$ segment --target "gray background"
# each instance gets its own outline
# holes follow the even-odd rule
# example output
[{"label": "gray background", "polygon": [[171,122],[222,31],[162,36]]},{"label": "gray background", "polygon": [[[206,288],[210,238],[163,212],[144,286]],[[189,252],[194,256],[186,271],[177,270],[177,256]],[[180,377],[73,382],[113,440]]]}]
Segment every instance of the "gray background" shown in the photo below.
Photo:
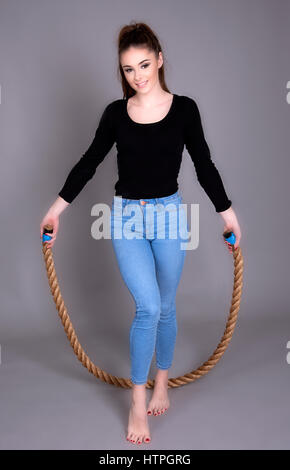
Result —
[{"label": "gray background", "polygon": [[[171,92],[190,96],[198,101],[208,144],[238,218],[242,232],[241,245],[245,263],[243,295],[238,321],[231,343],[217,366],[199,381],[168,392],[171,403],[167,416],[149,417],[152,442],[138,447],[146,449],[289,449],[290,436],[289,385],[290,365],[286,360],[290,338],[288,233],[289,227],[289,121],[290,105],[287,100],[287,83],[289,79],[290,2],[261,0],[177,1],[19,1],[0,2],[1,166],[1,430],[0,447],[6,449],[137,449],[125,440],[131,391],[104,384],[87,371],[76,358],[65,334],[49,290],[39,236],[40,221],[56,197],[69,171],[91,142],[101,113],[108,102],[123,97],[117,76],[117,35],[121,27],[133,20],[147,22],[157,32],[164,50],[167,82]],[[134,314],[134,303],[121,277],[110,240],[94,240],[91,236],[91,207],[98,202],[111,203],[117,178],[115,145],[98,169],[94,178],[61,216],[59,232],[53,251],[61,291],[80,342],[91,359],[100,367],[114,375],[129,377],[129,330]],[[176,377],[199,367],[214,351],[223,333],[230,306],[233,274],[233,260],[222,242],[223,221],[198,183],[192,162],[185,149],[179,179],[179,188],[186,203],[200,203],[200,241],[198,249],[188,252],[177,295],[178,331],[174,362],[169,377]],[[156,368],[153,360],[149,378],[153,378]]]}]

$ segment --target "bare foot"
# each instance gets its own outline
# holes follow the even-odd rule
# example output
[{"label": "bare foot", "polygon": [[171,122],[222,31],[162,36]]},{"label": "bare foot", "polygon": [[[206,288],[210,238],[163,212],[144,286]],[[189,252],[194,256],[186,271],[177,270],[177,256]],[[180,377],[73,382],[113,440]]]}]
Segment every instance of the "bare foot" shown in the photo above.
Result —
[{"label": "bare foot", "polygon": [[146,404],[141,402],[135,402],[133,401],[129,412],[128,431],[127,438],[130,442],[135,443],[141,444],[142,442],[149,443],[151,440],[149,428],[148,423],[148,419],[146,411]]},{"label": "bare foot", "polygon": [[162,415],[169,408],[170,404],[167,391],[168,387],[168,381],[163,379],[159,382],[155,381],[152,397],[148,405],[147,412],[148,415],[152,415],[157,416]]}]

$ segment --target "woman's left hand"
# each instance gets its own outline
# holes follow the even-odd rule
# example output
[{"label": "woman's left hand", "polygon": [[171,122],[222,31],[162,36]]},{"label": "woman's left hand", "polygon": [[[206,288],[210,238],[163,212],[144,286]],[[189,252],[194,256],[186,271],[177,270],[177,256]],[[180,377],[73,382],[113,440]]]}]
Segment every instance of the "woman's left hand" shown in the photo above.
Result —
[{"label": "woman's left hand", "polygon": [[[241,232],[239,224],[235,213],[232,207],[231,207],[225,211],[221,212],[220,213],[225,223],[223,230],[223,234],[224,233],[228,231],[232,231],[236,237],[236,241],[234,245],[234,249],[236,249],[239,245],[241,238]],[[224,242],[229,250],[230,253],[232,253],[232,247],[230,243],[228,243],[224,238]]]}]

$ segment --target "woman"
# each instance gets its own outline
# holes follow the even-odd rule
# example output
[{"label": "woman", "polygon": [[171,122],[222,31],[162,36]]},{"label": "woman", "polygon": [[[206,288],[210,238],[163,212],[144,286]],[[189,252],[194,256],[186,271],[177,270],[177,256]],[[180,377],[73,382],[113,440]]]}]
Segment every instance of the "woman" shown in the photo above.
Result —
[{"label": "woman", "polygon": [[[119,179],[115,185],[111,217],[112,241],[121,274],[136,303],[136,313],[130,329],[130,342],[132,397],[127,430],[127,439],[134,443],[151,442],[147,414],[159,415],[169,408],[168,387],[168,370],[172,363],[177,330],[175,297],[183,266],[186,251],[181,248],[182,233],[188,229],[185,214],[181,207],[182,198],[178,189],[177,178],[181,162],[182,152],[185,145],[193,161],[199,182],[225,222],[224,230],[232,230],[236,236],[235,248],[239,245],[241,234],[239,225],[231,203],[227,196],[220,176],[212,160],[203,132],[199,111],[196,103],[192,98],[170,93],[165,83],[162,51],[159,41],[151,29],[145,23],[133,23],[122,28],[118,37],[119,67],[125,99],[118,99],[108,104],[102,115],[93,141],[88,149],[69,174],[56,200],[42,221],[40,229],[42,235],[45,223],[53,225],[52,239],[47,242],[50,247],[54,245],[59,224],[59,215],[75,198],[95,173],[96,169],[116,142]],[[169,236],[170,223],[167,218],[162,228],[165,236],[161,236],[155,216],[159,210],[159,215],[170,213],[182,215],[178,218],[178,235],[174,237]],[[146,408],[146,381],[155,348],[157,369],[152,398]],[[134,231],[129,228],[128,214],[134,208],[138,221],[134,225]],[[147,210],[150,206],[157,210],[153,216]],[[150,233],[144,231],[145,223]],[[121,237],[115,235],[119,230]]]}]

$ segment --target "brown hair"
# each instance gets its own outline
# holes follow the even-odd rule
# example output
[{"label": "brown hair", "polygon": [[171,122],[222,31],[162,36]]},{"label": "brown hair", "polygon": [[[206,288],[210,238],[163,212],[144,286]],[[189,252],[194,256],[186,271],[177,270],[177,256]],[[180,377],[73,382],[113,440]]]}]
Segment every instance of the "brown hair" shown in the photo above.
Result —
[{"label": "brown hair", "polygon": [[[159,52],[163,52],[159,41],[156,35],[148,25],[144,23],[131,22],[130,24],[122,27],[118,35],[118,47],[119,69],[124,98],[128,98],[136,94],[135,90],[130,86],[125,77],[123,69],[120,62],[120,55],[131,46],[138,47],[147,47],[151,51],[155,52],[156,58],[157,60],[159,57]],[[158,70],[160,85],[165,91],[170,92],[165,82],[164,67],[164,55],[163,58],[163,64]]]}]

